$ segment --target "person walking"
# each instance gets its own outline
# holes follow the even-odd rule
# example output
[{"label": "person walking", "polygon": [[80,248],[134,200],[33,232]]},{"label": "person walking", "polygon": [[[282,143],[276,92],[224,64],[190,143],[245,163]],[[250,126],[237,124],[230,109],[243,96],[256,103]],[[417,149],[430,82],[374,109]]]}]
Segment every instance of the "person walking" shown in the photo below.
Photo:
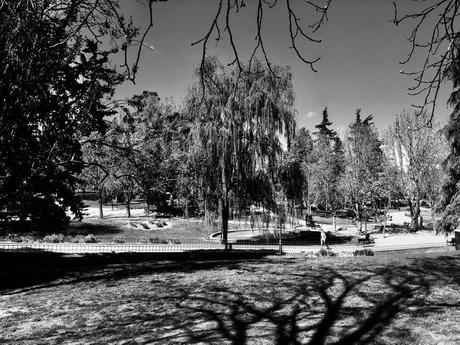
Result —
[{"label": "person walking", "polygon": [[320,238],[321,250],[325,245],[328,250],[329,248],[326,242],[327,237],[326,234],[323,229],[321,229],[320,234]]}]

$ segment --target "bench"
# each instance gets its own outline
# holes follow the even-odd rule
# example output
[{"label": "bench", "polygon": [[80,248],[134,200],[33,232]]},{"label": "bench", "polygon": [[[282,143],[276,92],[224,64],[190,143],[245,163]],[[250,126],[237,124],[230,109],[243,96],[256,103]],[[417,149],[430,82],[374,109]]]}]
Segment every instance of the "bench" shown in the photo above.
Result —
[{"label": "bench", "polygon": [[[233,248],[233,244],[236,244],[236,241],[231,241],[227,240],[227,249],[231,251]],[[221,244],[225,246],[225,244],[224,240],[221,240]]]},{"label": "bench", "polygon": [[361,243],[363,245],[370,244],[374,243],[374,239],[371,238],[369,233],[365,233],[367,234],[360,235],[358,238],[358,247]]}]

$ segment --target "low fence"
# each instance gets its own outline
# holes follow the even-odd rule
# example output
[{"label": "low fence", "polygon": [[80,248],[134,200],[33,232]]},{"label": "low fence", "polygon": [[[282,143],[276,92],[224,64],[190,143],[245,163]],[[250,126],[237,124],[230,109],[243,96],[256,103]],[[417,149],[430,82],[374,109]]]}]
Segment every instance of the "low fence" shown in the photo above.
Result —
[{"label": "low fence", "polygon": [[[112,243],[28,243],[0,242],[0,252],[19,252],[23,253],[44,252],[50,252],[70,254],[111,253],[176,253],[194,251],[210,251],[223,250],[224,246],[219,242],[199,243],[173,244],[151,244],[129,243],[118,244]],[[355,244],[333,245],[328,246],[335,251],[352,251],[361,248],[369,248],[376,252],[393,251],[412,249],[445,248],[447,244],[439,243],[421,243],[417,244],[393,245],[375,247],[372,245],[359,246]],[[278,252],[280,247],[279,244],[273,244],[259,243],[245,244],[231,243],[231,249],[241,251],[257,251]],[[312,252],[320,250],[322,246],[303,243],[289,244],[282,244],[282,253],[297,254]],[[455,247],[451,246],[447,249],[455,250]]]},{"label": "low fence", "polygon": [[175,252],[183,252],[197,250],[218,250],[223,248],[223,245],[211,243],[192,244],[150,244],[128,243],[119,244],[113,243],[0,243],[0,252],[51,252],[72,254],[93,253],[152,253]]}]

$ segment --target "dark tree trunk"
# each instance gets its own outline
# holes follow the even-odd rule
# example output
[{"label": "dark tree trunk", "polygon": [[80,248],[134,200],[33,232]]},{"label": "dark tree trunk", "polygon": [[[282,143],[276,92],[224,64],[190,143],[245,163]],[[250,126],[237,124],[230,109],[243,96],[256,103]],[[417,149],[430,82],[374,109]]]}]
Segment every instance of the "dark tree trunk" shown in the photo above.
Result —
[{"label": "dark tree trunk", "polygon": [[102,219],[103,219],[103,195],[101,191],[100,190],[98,194],[99,208],[99,218]]},{"label": "dark tree trunk", "polygon": [[228,244],[228,229],[229,213],[229,209],[228,200],[223,199],[225,200],[222,200],[221,216],[222,220],[222,241],[225,247],[225,251],[229,249]]},{"label": "dark tree trunk", "polygon": [[131,218],[131,205],[130,207],[131,198],[128,198],[126,201],[126,205],[127,217],[130,218]]}]

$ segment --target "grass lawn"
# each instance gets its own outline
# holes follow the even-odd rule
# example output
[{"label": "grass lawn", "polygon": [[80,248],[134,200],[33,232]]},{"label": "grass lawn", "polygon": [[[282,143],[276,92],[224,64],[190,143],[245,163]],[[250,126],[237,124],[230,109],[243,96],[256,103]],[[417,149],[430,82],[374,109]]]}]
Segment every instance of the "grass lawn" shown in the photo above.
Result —
[{"label": "grass lawn", "polygon": [[104,242],[109,241],[116,237],[124,240],[127,242],[138,242],[143,239],[155,238],[161,240],[176,240],[180,242],[204,242],[208,241],[212,231],[208,230],[202,221],[190,221],[183,219],[164,219],[169,227],[158,228],[152,224],[150,230],[146,230],[141,228],[135,228],[129,223],[147,223],[148,218],[137,220],[139,218],[131,219],[128,218],[120,219],[105,218],[107,219],[87,218],[80,222],[71,222],[64,233],[82,235],[93,234],[99,240]]},{"label": "grass lawn", "polygon": [[20,256],[1,254],[0,261],[0,343],[5,344],[241,344],[454,344],[460,344],[460,252],[429,253],[413,252],[380,254],[374,257],[307,258],[299,256],[281,256],[253,257],[236,253],[230,258],[218,253],[210,256],[199,253],[170,256],[132,255],[108,255],[64,257],[43,253]]}]

